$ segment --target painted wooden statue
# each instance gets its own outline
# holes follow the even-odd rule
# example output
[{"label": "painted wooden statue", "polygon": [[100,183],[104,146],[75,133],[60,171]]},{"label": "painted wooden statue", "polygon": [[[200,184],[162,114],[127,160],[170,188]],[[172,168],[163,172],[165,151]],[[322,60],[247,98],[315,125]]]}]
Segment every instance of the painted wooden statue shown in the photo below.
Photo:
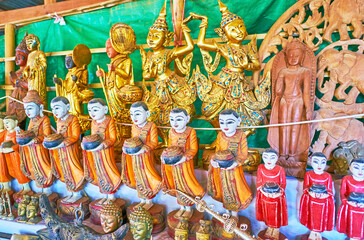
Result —
[{"label": "painted wooden statue", "polygon": [[109,201],[100,211],[100,213],[101,225],[105,233],[109,233],[113,232],[118,229],[121,225],[123,220],[122,216],[122,212],[119,206],[112,201]]},{"label": "painted wooden statue", "polygon": [[124,142],[122,160],[122,172],[123,182],[128,186],[137,190],[139,198],[143,199],[139,205],[148,210],[152,207],[152,200],[159,191],[161,187],[161,182],[162,180],[155,168],[153,150],[158,146],[158,138],[157,129],[155,123],[147,121],[147,119],[150,115],[147,105],[143,102],[136,102],[131,105],[130,111],[130,115],[133,122],[132,131],[132,138],[128,139]]},{"label": "painted wooden statue", "polygon": [[[171,190],[176,189],[186,193],[193,198],[198,197],[202,198],[206,192],[195,177],[193,159],[198,152],[198,145],[196,131],[192,128],[187,126],[190,119],[190,117],[185,109],[175,108],[170,111],[170,124],[172,127],[169,132],[168,143],[168,148],[164,150],[161,157],[162,163],[162,174],[163,188],[166,190]],[[192,211],[191,207],[194,203],[189,201],[178,193],[170,192],[173,196],[177,196],[178,205],[181,205],[181,209],[175,214],[175,219],[182,216],[188,219],[192,216]]]}]

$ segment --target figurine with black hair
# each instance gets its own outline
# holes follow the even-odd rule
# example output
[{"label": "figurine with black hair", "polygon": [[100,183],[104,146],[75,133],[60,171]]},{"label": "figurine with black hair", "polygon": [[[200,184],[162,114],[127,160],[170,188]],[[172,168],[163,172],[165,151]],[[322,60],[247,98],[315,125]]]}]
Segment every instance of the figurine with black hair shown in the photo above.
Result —
[{"label": "figurine with black hair", "polygon": [[306,172],[303,185],[303,193],[300,204],[300,222],[310,230],[310,234],[305,235],[300,239],[312,239],[319,240],[323,239],[321,233],[325,231],[331,231],[334,227],[334,217],[335,209],[332,178],[330,174],[325,171],[327,160],[326,156],[320,152],[314,152],[309,160],[309,164],[313,167],[313,171]]},{"label": "figurine with black hair", "polygon": [[150,115],[147,105],[143,102],[134,102],[130,108],[130,116],[133,122],[132,131],[132,138],[125,140],[123,148],[122,161],[122,177],[125,184],[130,187],[137,190],[138,194],[138,197],[142,199],[140,204],[136,208],[140,206],[148,210],[153,206],[152,200],[160,190],[162,180],[155,168],[153,150],[158,146],[158,139],[157,128],[155,123],[147,121],[147,119]]},{"label": "figurine with black hair", "polygon": [[256,219],[259,221],[264,221],[268,228],[262,231],[258,235],[259,239],[268,239],[277,240],[286,238],[283,234],[279,232],[279,227],[288,225],[288,219],[286,198],[285,194],[286,180],[285,170],[280,166],[276,165],[278,158],[278,152],[270,148],[263,152],[262,157],[264,164],[260,164],[257,171],[257,186],[256,209]]},{"label": "figurine with black hair", "polygon": [[342,204],[339,209],[338,213],[337,222],[337,231],[341,233],[345,233],[350,239],[364,239],[364,227],[363,229],[364,221],[364,158],[357,158],[351,161],[350,168],[352,175],[345,176],[342,181],[341,189],[340,193]]}]

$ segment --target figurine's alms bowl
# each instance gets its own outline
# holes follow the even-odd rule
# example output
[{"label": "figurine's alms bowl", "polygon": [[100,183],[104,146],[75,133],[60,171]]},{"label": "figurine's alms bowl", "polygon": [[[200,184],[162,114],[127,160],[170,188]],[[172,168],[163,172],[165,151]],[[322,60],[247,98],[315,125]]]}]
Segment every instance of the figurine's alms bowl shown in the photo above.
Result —
[{"label": "figurine's alms bowl", "polygon": [[54,134],[50,134],[52,135],[45,136],[43,143],[43,146],[48,149],[54,148],[60,145],[64,140],[64,136],[62,134],[56,133]]},{"label": "figurine's alms bowl", "polygon": [[281,189],[279,185],[277,183],[273,182],[268,182],[263,185],[262,190],[267,193],[279,193]]},{"label": "figurine's alms bowl", "polygon": [[352,192],[349,194],[348,201],[351,201],[357,203],[362,203],[360,204],[364,203],[364,193],[358,192]]},{"label": "figurine's alms bowl", "polygon": [[135,154],[139,152],[141,150],[143,146],[143,142],[138,138],[140,137],[134,137],[132,138],[126,139],[123,146],[126,153],[129,154]]},{"label": "figurine's alms bowl", "polygon": [[165,149],[162,154],[165,164],[169,165],[173,165],[180,161],[182,159],[183,155],[184,152],[182,148],[177,146],[172,146]]},{"label": "figurine's alms bowl", "polygon": [[311,187],[309,189],[310,192],[319,193],[327,193],[327,190],[325,185],[318,183],[313,183]]},{"label": "figurine's alms bowl", "polygon": [[84,150],[89,151],[94,149],[98,147],[103,141],[103,137],[99,134],[92,134],[94,135],[89,135],[84,137],[82,140],[81,144]]},{"label": "figurine's alms bowl", "polygon": [[15,145],[13,141],[11,140],[7,141],[4,141],[1,145],[2,148],[11,148]]},{"label": "figurine's alms bowl", "polygon": [[17,143],[21,146],[27,145],[29,143],[36,137],[35,133],[31,130],[27,130],[29,131],[25,131],[18,133],[17,132],[16,139]]},{"label": "figurine's alms bowl", "polygon": [[220,168],[227,168],[231,167],[234,163],[235,161],[235,157],[233,153],[229,150],[224,150],[220,151],[217,151],[214,158],[215,158],[215,160],[218,164]]}]

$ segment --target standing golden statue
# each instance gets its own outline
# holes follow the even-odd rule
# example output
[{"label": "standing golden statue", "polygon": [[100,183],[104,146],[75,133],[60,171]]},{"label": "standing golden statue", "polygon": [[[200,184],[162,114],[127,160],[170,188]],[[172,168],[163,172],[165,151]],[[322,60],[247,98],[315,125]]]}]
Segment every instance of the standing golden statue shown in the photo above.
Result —
[{"label": "standing golden statue", "polygon": [[[219,7],[222,14],[221,27],[214,30],[226,43],[220,44],[215,42],[211,43],[205,41],[206,30],[208,26],[208,17],[190,13],[193,18],[201,20],[200,31],[197,44],[201,50],[205,69],[208,73],[208,77],[204,76],[197,65],[195,74],[198,94],[203,103],[201,109],[202,113],[205,117],[214,127],[218,127],[218,115],[222,110],[227,109],[235,110],[242,119],[241,126],[250,126],[259,125],[263,119],[263,114],[262,109],[268,106],[270,100],[269,81],[265,81],[260,85],[246,78],[244,71],[252,71],[260,69],[260,63],[258,57],[256,41],[256,36],[246,45],[240,45],[248,34],[242,18],[230,12],[223,3],[219,0]],[[211,74],[218,68],[221,55],[226,59],[226,66],[222,68],[221,72],[216,75]],[[212,58],[208,51],[216,52],[216,57],[212,65]]]},{"label": "standing golden statue", "polygon": [[[105,96],[108,104],[110,115],[116,122],[130,122],[129,111],[126,107],[127,100],[131,100],[126,98],[124,93],[126,89],[138,92],[139,88],[135,86],[134,88],[128,85],[134,85],[133,69],[132,64],[129,54],[133,53],[136,47],[136,39],[134,31],[129,25],[122,23],[116,23],[111,27],[109,35],[110,36],[105,45],[107,54],[111,61],[108,65],[108,70],[107,74],[103,69],[98,69],[96,73],[102,83]],[[130,127],[122,126],[118,126],[117,130],[118,132],[118,137],[130,137]],[[140,100],[140,98],[135,100],[136,101]],[[128,87],[125,89],[122,87]]]},{"label": "standing golden statue", "polygon": [[[142,59],[143,79],[154,79],[154,83],[150,92],[144,84],[144,92],[143,101],[147,104],[151,114],[150,120],[154,122],[158,125],[169,125],[169,114],[172,109],[177,107],[185,109],[192,118],[195,113],[195,109],[193,104],[196,99],[196,93],[195,89],[192,85],[192,77],[189,81],[190,70],[193,54],[194,44],[190,35],[190,31],[186,25],[193,17],[187,17],[182,24],[182,29],[186,42],[186,46],[177,46],[171,50],[166,48],[173,37],[174,33],[169,31],[166,19],[166,8],[165,3],[160,13],[154,24],[150,27],[147,39],[147,45],[153,50],[146,53],[144,49],[140,48]],[[168,129],[161,131],[159,133],[166,146],[168,133]],[[175,72],[169,67],[172,61],[175,61]],[[182,78],[179,73],[184,75]]]},{"label": "standing golden statue", "polygon": [[[23,72],[23,77],[27,80],[28,84],[28,90],[34,90],[38,91],[43,103],[44,103],[47,103],[46,79],[47,60],[44,52],[40,50],[40,42],[37,36],[33,34],[26,35],[26,42],[27,48],[30,52],[28,58],[26,66]],[[45,109],[47,105],[45,104]]]},{"label": "standing golden statue", "polygon": [[80,125],[82,134],[83,133],[90,129],[91,122],[87,120],[88,116],[83,117],[83,110],[82,103],[87,102],[94,97],[94,92],[88,89],[88,72],[87,67],[90,62],[92,57],[90,49],[86,45],[82,44],[78,44],[73,50],[72,54],[65,56],[65,65],[68,70],[68,72],[65,79],[63,80],[59,78],[55,75],[53,79],[56,86],[56,95],[66,97],[70,102],[71,107],[69,113],[79,118]]}]

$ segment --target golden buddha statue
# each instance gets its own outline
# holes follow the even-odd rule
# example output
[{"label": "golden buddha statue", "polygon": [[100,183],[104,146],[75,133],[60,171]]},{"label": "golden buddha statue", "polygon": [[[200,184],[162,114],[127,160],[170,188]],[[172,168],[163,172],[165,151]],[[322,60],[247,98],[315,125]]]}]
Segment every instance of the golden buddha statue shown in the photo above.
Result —
[{"label": "golden buddha statue", "polygon": [[94,92],[88,89],[88,72],[87,67],[90,62],[92,57],[90,49],[86,45],[82,44],[78,44],[73,50],[72,54],[65,56],[65,65],[68,70],[68,72],[64,80],[56,77],[56,74],[53,80],[56,86],[56,95],[66,97],[70,102],[71,107],[69,113],[78,117],[83,116],[79,118],[82,133],[86,132],[90,128],[91,122],[87,120],[88,116],[83,115],[83,108],[82,103],[87,102],[94,97]]},{"label": "golden buddha statue", "polygon": [[26,193],[23,197],[22,201],[18,204],[18,218],[16,220],[17,222],[21,222],[23,223],[27,221],[27,217],[26,215],[27,211],[27,207],[30,202],[31,198],[30,195],[26,195]]},{"label": "golden buddha statue", "polygon": [[120,225],[123,219],[122,218],[122,212],[119,206],[112,201],[110,201],[100,210],[99,214],[100,214],[101,225],[105,233],[110,233],[115,231]]},{"label": "golden buddha statue", "polygon": [[151,232],[152,234],[153,225],[153,221],[152,217],[149,212],[142,207],[138,207],[138,209],[137,209],[130,214],[129,218],[130,226],[130,230],[133,236],[133,240],[150,240],[152,239]]},{"label": "golden buddha statue", "polygon": [[[202,113],[205,117],[214,127],[218,127],[218,113],[225,109],[234,109],[242,119],[241,126],[259,125],[264,118],[262,110],[269,104],[270,98],[270,94],[269,90],[270,82],[266,81],[259,85],[245,77],[244,71],[260,70],[260,63],[258,57],[256,41],[255,37],[246,45],[240,45],[248,34],[242,18],[230,12],[224,4],[219,0],[220,11],[222,14],[221,27],[214,30],[226,43],[221,44],[214,42],[212,43],[206,42],[205,37],[208,24],[208,17],[190,13],[193,18],[201,20],[200,31],[197,44],[201,51],[205,68],[208,73],[208,77],[204,76],[197,65],[195,74],[198,94],[203,103],[201,109]],[[221,56],[226,59],[226,66],[222,68],[221,72],[216,75],[212,74],[218,67]],[[213,64],[211,64],[212,58],[208,51],[216,52],[216,56]]]},{"label": "golden buddha statue", "polygon": [[28,90],[34,90],[38,91],[44,104],[47,102],[46,79],[47,60],[44,52],[40,50],[40,42],[37,36],[33,34],[29,34],[26,38],[26,42],[27,48],[30,51],[25,69],[24,68],[23,75],[24,79],[27,79],[28,85]]},{"label": "golden buddha statue", "polygon": [[[159,125],[165,126],[169,125],[169,113],[172,109],[177,107],[185,109],[192,118],[196,112],[193,104],[196,99],[196,92],[194,86],[192,86],[192,77],[189,81],[190,70],[193,54],[194,44],[190,35],[190,31],[186,25],[193,18],[189,17],[182,22],[182,29],[186,42],[186,46],[177,46],[171,50],[166,48],[173,37],[174,33],[169,31],[166,19],[166,7],[164,5],[155,23],[150,27],[147,39],[147,43],[151,50],[147,54],[144,49],[140,48],[142,59],[143,79],[154,79],[154,84],[151,92],[143,85],[144,92],[143,101],[147,104],[151,114],[150,120]],[[158,129],[165,146],[167,144],[168,129]],[[171,70],[169,66],[175,60],[175,70]]]},{"label": "golden buddha statue", "polygon": [[43,220],[38,216],[39,206],[39,198],[35,196],[32,196],[31,199],[30,203],[27,205],[26,210],[26,216],[28,220],[27,223],[30,224],[36,224],[40,221]]}]

